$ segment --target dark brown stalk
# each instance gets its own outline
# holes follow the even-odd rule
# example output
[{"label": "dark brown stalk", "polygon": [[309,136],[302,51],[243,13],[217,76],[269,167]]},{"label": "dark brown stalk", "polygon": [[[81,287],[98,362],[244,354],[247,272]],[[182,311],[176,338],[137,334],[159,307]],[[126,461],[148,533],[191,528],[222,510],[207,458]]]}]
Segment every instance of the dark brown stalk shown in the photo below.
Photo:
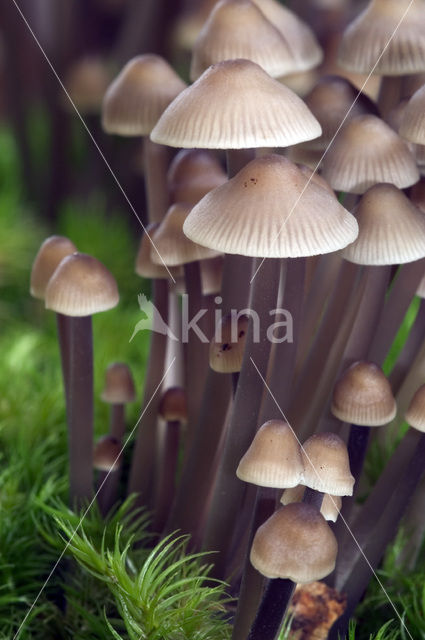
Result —
[{"label": "dark brown stalk", "polygon": [[166,521],[169,508],[172,503],[174,497],[180,437],[180,423],[176,421],[169,421],[165,426],[163,452],[161,459],[161,471],[158,484],[155,489],[156,493],[155,502],[155,511],[153,521],[153,530],[157,532],[161,532]]},{"label": "dark brown stalk", "polygon": [[253,317],[250,318],[242,367],[234,403],[233,413],[227,434],[224,450],[215,487],[203,545],[205,549],[218,551],[214,571],[215,576],[222,575],[225,564],[228,541],[234,526],[243,493],[243,484],[236,476],[237,465],[250,444],[257,428],[257,421],[264,389],[261,377],[266,378],[271,344],[267,334],[269,326],[275,321],[269,312],[275,309],[279,283],[280,262],[276,259],[266,259],[253,282],[250,304],[250,309],[257,314],[259,329],[257,340],[255,338]]},{"label": "dark brown stalk", "polygon": [[417,315],[408,337],[389,377],[390,384],[394,395],[397,394],[425,338],[425,300],[421,299],[420,306]]},{"label": "dark brown stalk", "polygon": [[383,76],[381,82],[378,99],[378,107],[382,118],[386,119],[390,111],[399,104],[401,98],[402,80],[402,76]]},{"label": "dark brown stalk", "polygon": [[69,316],[58,313],[56,315],[58,339],[60,351],[62,373],[64,386],[64,391],[66,403],[68,405],[69,374],[70,362],[70,320]]},{"label": "dark brown stalk", "polygon": [[92,498],[93,492],[93,359],[92,326],[91,316],[70,318],[69,330],[70,350],[69,388],[69,404],[67,409],[69,434],[70,478],[70,502],[72,507],[80,508]]},{"label": "dark brown stalk", "polygon": [[[167,336],[155,330],[155,325],[152,331],[149,359],[146,370],[142,411],[138,429],[138,433],[133,453],[128,486],[128,494],[135,493],[139,494],[134,506],[139,506],[148,502],[149,496],[149,490],[152,480],[152,471],[156,445],[156,429],[160,396],[160,385],[164,374],[164,370]],[[167,322],[168,314],[168,282],[163,279],[153,280],[153,303],[165,322]]]},{"label": "dark brown stalk", "polygon": [[[118,491],[121,474],[120,468],[116,468],[111,472],[107,472],[103,471],[99,473],[98,480],[99,489],[97,498],[102,515],[106,516],[118,499]],[[114,404],[111,406],[110,419],[110,424],[109,435],[116,438],[121,444],[125,433],[125,406],[122,404]]]},{"label": "dark brown stalk", "polygon": [[170,203],[168,187],[167,186],[167,174],[170,158],[170,148],[157,144],[151,141],[146,135],[143,139],[144,165],[144,174],[146,189],[147,207],[149,214],[149,222],[154,223],[160,223],[164,217]]}]

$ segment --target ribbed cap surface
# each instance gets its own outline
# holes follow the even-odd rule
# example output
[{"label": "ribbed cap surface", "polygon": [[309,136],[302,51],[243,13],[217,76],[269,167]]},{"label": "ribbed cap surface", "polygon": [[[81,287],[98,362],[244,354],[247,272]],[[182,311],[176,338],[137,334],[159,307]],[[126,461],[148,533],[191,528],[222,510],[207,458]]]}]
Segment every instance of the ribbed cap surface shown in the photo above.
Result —
[{"label": "ribbed cap surface", "polygon": [[210,367],[215,371],[221,373],[227,373],[240,372],[243,358],[249,321],[248,316],[244,315],[239,316],[228,314],[221,319],[216,331],[210,343],[209,358]]},{"label": "ribbed cap surface", "polygon": [[198,149],[185,149],[177,153],[170,166],[167,177],[167,181],[170,192],[171,201],[175,203],[185,203],[193,206],[207,194],[211,190],[223,184],[227,181],[227,176],[217,159],[212,152]]},{"label": "ribbed cap surface", "polygon": [[124,404],[133,402],[136,398],[134,383],[132,375],[129,367],[126,363],[116,362],[110,364],[106,370],[105,375],[105,382],[101,397],[103,401],[112,404]]},{"label": "ribbed cap surface", "polygon": [[334,189],[359,194],[363,193],[370,187],[378,183],[391,183],[400,188],[405,188],[417,182],[419,178],[415,160],[406,143],[389,126],[376,116],[370,115],[365,115],[354,118],[348,122],[340,132],[323,160],[323,176]]},{"label": "ribbed cap surface", "polygon": [[264,487],[284,488],[296,486],[302,482],[304,469],[298,441],[288,423],[278,420],[269,420],[257,432],[251,445],[241,460],[236,472],[239,479]]},{"label": "ribbed cap surface", "polygon": [[303,444],[302,451],[302,455],[305,468],[304,477],[304,485],[321,492],[339,496],[352,495],[353,491],[354,479],[350,471],[347,448],[343,440],[337,435],[333,433],[319,433],[312,436]]},{"label": "ribbed cap surface", "polygon": [[369,73],[374,68],[373,73],[386,76],[418,73],[425,70],[425,2],[421,0],[372,0],[367,7],[347,28],[343,36],[339,56],[339,62],[344,68],[361,73]]},{"label": "ribbed cap surface", "polygon": [[67,237],[55,235],[47,238],[42,244],[34,260],[31,273],[30,292],[33,297],[44,300],[47,285],[54,272],[63,258],[77,251],[76,246]]},{"label": "ribbed cap surface", "polygon": [[396,403],[392,393],[390,384],[381,369],[374,363],[362,361],[353,364],[344,372],[334,387],[331,410],[336,417],[346,422],[369,427],[385,425],[394,418],[396,413]]},{"label": "ribbed cap surface", "polygon": [[286,146],[317,137],[321,134],[320,125],[300,98],[290,90],[272,78],[258,65],[247,60],[240,59],[221,62],[207,69],[198,80],[184,91],[169,105],[153,130],[151,136],[152,141],[175,147],[191,147],[229,149]]},{"label": "ribbed cap surface", "polygon": [[420,259],[425,256],[425,216],[401,191],[391,184],[379,184],[368,190],[362,197],[356,208],[355,214],[359,225],[359,235],[355,242],[343,250],[343,257],[352,262],[364,265],[381,265],[402,264]]},{"label": "ribbed cap surface", "polygon": [[176,96],[187,86],[179,77],[164,59],[159,56],[151,54],[145,54],[132,59],[125,66],[107,90],[103,103],[102,116],[102,126],[106,132],[123,136],[129,136],[148,135],[165,109]]},{"label": "ribbed cap surface", "polygon": [[405,419],[410,426],[422,432],[425,432],[425,383],[416,391],[410,403],[405,415]]},{"label": "ribbed cap surface", "polygon": [[400,135],[412,142],[423,145],[425,145],[425,84],[412,96],[403,112],[401,126],[399,131]]},{"label": "ribbed cap surface", "polygon": [[47,287],[45,301],[46,307],[64,315],[83,317],[114,308],[119,303],[119,295],[116,281],[107,268],[94,257],[80,253],[75,253],[63,259],[51,278]]},{"label": "ribbed cap surface", "polygon": [[312,180],[307,186],[308,178],[298,167],[282,156],[270,155],[253,160],[228,182],[205,196],[192,210],[183,227],[184,233],[194,241],[221,252],[261,257],[298,257],[331,252],[343,248],[357,237],[358,230],[355,218],[342,207],[333,195]]},{"label": "ribbed cap surface", "polygon": [[337,541],[328,524],[319,511],[310,505],[299,503],[293,503],[278,510],[256,531],[250,554],[250,560],[253,566],[263,575],[269,578],[287,578],[296,583],[302,583],[320,579],[332,572],[335,566],[337,551]]}]

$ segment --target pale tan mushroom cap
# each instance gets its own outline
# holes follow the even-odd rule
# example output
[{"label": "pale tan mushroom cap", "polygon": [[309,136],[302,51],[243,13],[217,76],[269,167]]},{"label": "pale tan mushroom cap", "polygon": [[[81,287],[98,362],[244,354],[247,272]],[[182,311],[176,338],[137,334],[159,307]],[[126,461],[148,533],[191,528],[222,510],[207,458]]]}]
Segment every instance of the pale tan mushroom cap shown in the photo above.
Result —
[{"label": "pale tan mushroom cap", "polygon": [[269,155],[254,159],[233,178],[207,195],[194,207],[184,223],[183,232],[194,241],[220,252],[260,257],[299,257],[331,252],[343,248],[357,237],[358,229],[356,219],[342,207],[336,198],[314,181],[309,179],[298,167],[282,156]]},{"label": "pale tan mushroom cap", "polygon": [[110,436],[105,436],[98,440],[94,447],[93,462],[94,468],[103,471],[117,471],[121,466],[122,462],[121,449],[122,447],[120,441],[114,437]]},{"label": "pale tan mushroom cap", "polygon": [[339,496],[352,495],[354,482],[355,480],[350,471],[347,448],[343,440],[337,435],[333,433],[319,433],[312,436],[304,443],[301,449],[305,470],[303,483],[307,486],[321,492]]},{"label": "pale tan mushroom cap", "polygon": [[311,28],[304,22],[293,12],[275,0],[254,0],[255,3],[271,23],[275,25],[285,38],[289,45],[292,54],[293,62],[293,73],[310,69],[320,64],[323,58],[323,52]]},{"label": "pale tan mushroom cap", "polygon": [[[95,57],[86,57],[75,62],[70,68],[67,74],[64,82],[67,91],[72,101],[79,111],[84,114],[96,114],[100,113],[103,98],[110,82],[110,74],[105,62],[99,58]],[[68,97],[63,102],[66,107],[71,111],[71,106]]]},{"label": "pale tan mushroom cap", "polygon": [[425,215],[401,191],[391,184],[380,184],[372,187],[363,195],[356,208],[355,214],[359,225],[359,235],[355,242],[344,249],[342,255],[346,260],[363,265],[382,265],[401,264],[414,261],[425,257]]},{"label": "pale tan mushroom cap", "polygon": [[272,78],[258,65],[247,60],[239,59],[221,62],[208,68],[196,82],[185,90],[170,104],[152,131],[151,139],[155,142],[175,147],[194,148],[210,148],[229,149],[286,146],[317,137],[321,134],[320,125],[300,98],[290,90]]},{"label": "pale tan mushroom cap", "polygon": [[153,254],[156,253],[155,248],[152,243],[154,233],[159,228],[159,223],[152,223],[146,226],[146,231],[141,238],[136,258],[135,269],[136,274],[144,278],[159,279],[170,279],[170,274],[175,278],[180,273],[180,269],[171,268],[167,269],[162,262],[156,264],[152,259]]},{"label": "pale tan mushroom cap", "polygon": [[239,316],[229,314],[222,317],[216,329],[215,334],[211,340],[209,354],[209,363],[211,368],[218,373],[229,373],[240,372],[242,365],[243,358],[249,321],[248,316],[244,315]]},{"label": "pale tan mushroom cap", "polygon": [[409,404],[408,408],[405,415],[405,419],[411,427],[422,432],[425,432],[425,384],[418,388]]},{"label": "pale tan mushroom cap", "polygon": [[[320,512],[327,521],[336,522],[342,504],[342,500],[340,496],[332,496],[329,494],[325,493],[323,499]],[[302,485],[299,485],[295,487],[285,489],[280,499],[281,504],[285,506],[292,503],[302,501],[306,487]]]},{"label": "pale tan mushroom cap", "polygon": [[151,258],[154,263],[159,264],[165,263],[168,266],[177,266],[196,261],[214,257],[218,254],[216,251],[207,248],[193,242],[187,238],[183,232],[183,224],[187,217],[191,209],[191,205],[181,204],[173,204],[168,210],[164,218],[154,233],[152,239],[157,250],[151,250]]},{"label": "pale tan mushroom cap", "polygon": [[30,292],[33,297],[44,300],[45,296],[46,288],[51,277],[63,258],[77,251],[76,247],[67,237],[54,235],[47,238],[42,244],[34,260],[31,273]]},{"label": "pale tan mushroom cap", "polygon": [[151,54],[145,54],[132,59],[125,66],[107,90],[103,103],[102,118],[102,126],[106,132],[123,136],[139,136],[148,135],[169,103],[187,86],[179,77],[164,59],[159,56]]},{"label": "pale tan mushroom cap", "polygon": [[250,60],[258,64],[272,77],[278,77],[292,72],[296,65],[288,44],[282,34],[265,16],[252,0],[220,0],[214,7],[196,40],[193,50],[190,73],[190,77],[193,82],[211,65],[226,60],[241,58]]},{"label": "pale tan mushroom cap", "polygon": [[61,262],[51,278],[47,287],[45,301],[46,307],[64,315],[82,317],[114,308],[119,303],[119,295],[116,281],[106,267],[94,257],[80,253],[75,253],[64,258]]},{"label": "pale tan mushroom cap", "polygon": [[408,140],[417,144],[425,145],[425,84],[411,97],[403,113],[401,125],[399,131],[400,135]]},{"label": "pale tan mushroom cap", "polygon": [[207,194],[211,190],[223,184],[227,181],[227,175],[212,152],[199,149],[183,149],[176,155],[171,164],[167,176],[167,182],[170,193],[171,202],[176,203],[186,203],[193,206]]},{"label": "pale tan mushroom cap", "polygon": [[266,487],[282,488],[293,487],[302,482],[304,469],[299,443],[290,426],[286,422],[279,420],[269,420],[257,432],[248,450],[242,458],[236,472],[237,477],[243,481]]},{"label": "pale tan mushroom cap", "polygon": [[302,583],[320,579],[330,574],[334,569],[338,547],[336,539],[325,519],[316,508],[304,503],[293,503],[278,510],[256,531],[250,554],[250,560],[253,566],[263,575],[269,578],[287,578],[297,583]]},{"label": "pale tan mushroom cap", "polygon": [[116,362],[109,365],[105,373],[105,384],[101,395],[102,401],[112,404],[124,404],[132,402],[136,399],[135,387],[131,372],[127,364],[119,362]]},{"label": "pale tan mushroom cap", "polygon": [[170,387],[164,392],[159,405],[159,415],[165,420],[169,422],[181,422],[186,423],[188,418],[187,399],[185,390],[179,387]]},{"label": "pale tan mushroom cap", "polygon": [[402,189],[412,185],[419,180],[419,175],[415,160],[406,143],[381,119],[372,115],[361,115],[350,120],[339,133],[323,161],[323,176],[335,190],[361,194],[376,183],[391,183]]},{"label": "pale tan mushroom cap", "polygon": [[389,382],[380,368],[374,363],[362,361],[353,364],[345,371],[335,385],[332,398],[331,411],[337,418],[345,422],[367,427],[380,426],[388,423],[396,416],[396,403]]},{"label": "pale tan mushroom cap", "polygon": [[425,2],[421,0],[415,0],[411,4],[410,0],[372,0],[367,7],[347,28],[343,36],[339,56],[339,62],[342,67],[360,73],[370,73],[373,68],[373,73],[379,75],[393,76],[419,73],[425,70]]}]

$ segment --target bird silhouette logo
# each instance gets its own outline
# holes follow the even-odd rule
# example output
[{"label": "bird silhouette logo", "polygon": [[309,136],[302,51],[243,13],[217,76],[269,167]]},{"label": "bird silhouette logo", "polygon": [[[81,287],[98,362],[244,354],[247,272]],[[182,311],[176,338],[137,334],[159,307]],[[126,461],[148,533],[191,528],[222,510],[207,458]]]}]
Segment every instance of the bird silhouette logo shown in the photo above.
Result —
[{"label": "bird silhouette logo", "polygon": [[138,294],[138,302],[140,310],[144,313],[146,317],[139,320],[129,341],[130,343],[138,332],[146,330],[153,331],[165,335],[174,341],[179,341],[178,339],[163,319],[160,313],[152,302],[143,294]]}]

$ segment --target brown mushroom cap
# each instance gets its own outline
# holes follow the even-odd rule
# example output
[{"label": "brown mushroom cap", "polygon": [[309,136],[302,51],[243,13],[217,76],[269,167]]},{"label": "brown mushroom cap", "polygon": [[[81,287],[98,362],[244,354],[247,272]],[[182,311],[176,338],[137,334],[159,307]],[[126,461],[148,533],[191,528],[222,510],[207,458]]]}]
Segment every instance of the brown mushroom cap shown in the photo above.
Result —
[{"label": "brown mushroom cap", "polygon": [[134,402],[136,398],[134,383],[130,369],[126,363],[116,362],[110,364],[106,370],[105,375],[105,384],[101,395],[102,401],[112,404],[124,404]]},{"label": "brown mushroom cap", "polygon": [[259,65],[245,59],[236,59],[218,63],[208,68],[196,82],[181,93],[167,108],[152,131],[151,139],[155,142],[175,147],[194,148],[210,148],[229,149],[286,146],[317,137],[321,134],[320,125],[299,97],[280,83],[269,76]]},{"label": "brown mushroom cap", "polygon": [[341,375],[334,388],[332,399],[331,411],[337,418],[346,422],[362,426],[379,426],[389,423],[396,415],[396,403],[392,393],[390,384],[381,369],[374,363],[362,361],[353,364]]},{"label": "brown mushroom cap", "polygon": [[321,579],[334,570],[337,552],[337,542],[335,537],[326,521],[316,508],[304,503],[293,503],[279,509],[257,530],[253,542],[250,555],[250,560],[253,566],[263,575],[269,578],[287,578],[297,583],[308,582]]},{"label": "brown mushroom cap", "polygon": [[121,442],[116,438],[108,435],[99,439],[95,444],[93,458],[93,464],[94,468],[103,471],[115,471],[119,469],[122,463],[121,448]]},{"label": "brown mushroom cap", "polygon": [[405,419],[410,426],[422,432],[425,432],[425,384],[418,388],[413,397],[409,405],[405,415]]},{"label": "brown mushroom cap", "polygon": [[167,181],[170,194],[171,202],[176,203],[186,203],[193,206],[207,194],[211,190],[223,184],[227,181],[227,176],[217,159],[212,153],[205,150],[195,149],[182,149],[175,157],[170,165],[167,177]]},{"label": "brown mushroom cap", "polygon": [[240,372],[242,365],[248,327],[249,319],[246,315],[235,316],[231,314],[227,314],[221,318],[215,334],[211,340],[209,354],[209,362],[211,369],[219,373],[229,373]]},{"label": "brown mushroom cap", "polygon": [[[323,499],[320,510],[320,512],[327,521],[336,522],[342,504],[342,500],[340,496],[335,496],[325,493]],[[284,506],[296,502],[302,502],[306,487],[302,485],[297,485],[296,487],[290,488],[286,488],[283,492],[280,501]]]},{"label": "brown mushroom cap", "polygon": [[44,240],[34,260],[31,273],[30,292],[33,297],[44,300],[47,286],[50,279],[56,269],[63,258],[77,251],[76,246],[67,238],[63,236],[53,235]]},{"label": "brown mushroom cap", "polygon": [[420,179],[415,160],[406,143],[384,121],[373,115],[361,115],[350,120],[339,133],[323,161],[323,176],[334,189],[354,193],[363,193],[374,184],[381,183],[391,183],[402,189],[412,185]]},{"label": "brown mushroom cap", "polygon": [[166,422],[179,422],[186,423],[188,418],[187,401],[185,390],[179,387],[169,387],[164,393],[160,401],[159,408],[159,414]]},{"label": "brown mushroom cap", "polygon": [[156,252],[152,244],[152,239],[153,235],[159,226],[159,223],[150,223],[146,228],[141,238],[135,264],[135,271],[140,277],[155,279],[169,279],[170,275],[176,278],[180,271],[179,269],[168,268],[161,262],[157,265],[152,259],[153,253]]},{"label": "brown mushroom cap", "polygon": [[401,125],[399,131],[400,135],[412,142],[423,145],[425,145],[425,84],[412,96],[403,112]]},{"label": "brown mushroom cap", "polygon": [[312,435],[302,446],[302,456],[305,468],[303,484],[315,490],[333,495],[352,495],[354,482],[355,480],[350,471],[347,448],[343,440],[337,435],[333,433],[321,433]]},{"label": "brown mushroom cap", "polygon": [[[103,98],[110,82],[110,74],[106,65],[105,61],[97,57],[86,57],[75,62],[68,71],[64,82],[67,91],[73,103],[80,113],[87,114],[96,114],[100,113]],[[68,98],[64,103],[67,108],[71,108]]]},{"label": "brown mushroom cap", "polygon": [[280,420],[270,420],[259,428],[248,450],[242,458],[236,472],[237,477],[243,481],[266,487],[283,488],[296,486],[302,482],[304,469],[299,443],[289,424]]},{"label": "brown mushroom cap", "polygon": [[187,86],[162,57],[152,54],[145,54],[134,58],[127,63],[108,89],[103,100],[102,125],[106,132],[123,136],[139,136],[148,135],[165,109],[176,96]]},{"label": "brown mushroom cap", "polygon": [[60,263],[48,283],[45,300],[46,307],[64,315],[82,317],[114,308],[119,303],[119,295],[116,281],[104,265],[95,258],[86,254],[76,253],[65,257]]},{"label": "brown mushroom cap", "polygon": [[260,257],[299,257],[331,252],[344,247],[357,237],[358,230],[356,220],[339,203],[336,198],[314,180],[310,181],[298,167],[281,155],[268,155],[257,158],[249,163],[233,178],[208,194],[192,209],[183,226],[184,233],[193,241],[221,252]]}]

